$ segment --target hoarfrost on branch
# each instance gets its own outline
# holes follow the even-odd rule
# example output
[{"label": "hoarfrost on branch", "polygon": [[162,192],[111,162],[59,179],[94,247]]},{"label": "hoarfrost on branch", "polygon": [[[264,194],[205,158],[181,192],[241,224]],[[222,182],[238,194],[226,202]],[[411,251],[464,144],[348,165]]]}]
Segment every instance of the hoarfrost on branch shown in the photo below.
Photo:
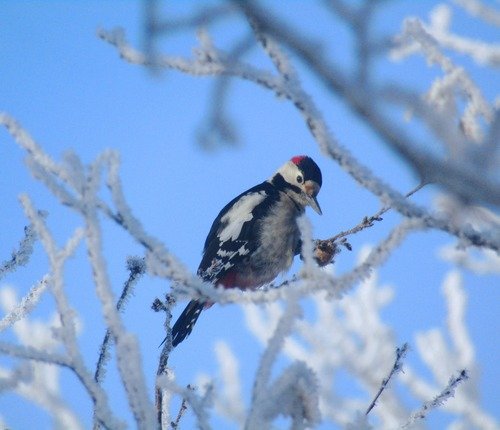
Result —
[{"label": "hoarfrost on branch", "polygon": [[[213,102],[198,133],[204,148],[235,143],[238,128],[228,117],[231,84],[243,79],[289,102],[325,157],[337,164],[344,173],[379,200],[381,211],[367,215],[350,229],[325,239],[336,251],[352,248],[346,239],[382,221],[380,215],[392,209],[399,219],[379,243],[362,251],[353,267],[338,276],[331,267],[319,269],[313,260],[315,242],[310,224],[304,219],[299,220],[303,238],[303,267],[294,278],[254,291],[222,290],[200,281],[134,214],[121,187],[119,153],[108,149],[87,166],[72,152],[56,162],[13,116],[1,112],[0,124],[27,156],[27,167],[58,201],[81,220],[61,247],[46,221],[47,216],[26,193],[19,198],[26,216],[25,238],[0,265],[0,278],[29,264],[34,244],[39,241],[48,260],[47,273],[33,284],[20,300],[8,285],[0,289],[0,302],[5,312],[0,321],[0,331],[13,331],[15,341],[0,341],[0,352],[14,359],[12,367],[0,366],[0,390],[13,392],[46,410],[57,428],[82,428],[78,415],[66,402],[59,389],[62,368],[69,369],[91,400],[94,428],[182,428],[186,413],[192,415],[199,429],[210,429],[213,413],[242,429],[270,428],[281,418],[293,429],[313,428],[329,422],[346,429],[393,428],[425,428],[425,418],[437,407],[454,417],[451,428],[499,429],[499,423],[482,408],[478,391],[479,368],[465,317],[467,300],[461,271],[498,274],[500,245],[500,124],[499,99],[490,100],[459,60],[464,55],[482,67],[499,68],[500,45],[460,35],[453,27],[453,7],[461,9],[486,25],[499,25],[500,11],[478,0],[455,0],[454,5],[442,4],[429,11],[429,22],[408,16],[397,35],[376,35],[373,30],[375,15],[384,13],[385,2],[329,0],[318,6],[351,31],[356,61],[352,71],[320,46],[327,42],[310,39],[297,25],[256,1],[235,0],[215,5],[200,5],[189,15],[175,18],[164,16],[159,0],[144,1],[146,46],[142,51],[128,42],[124,30],[98,30],[99,37],[114,47],[126,62],[156,70],[167,69],[198,77],[214,77]],[[398,350],[397,327],[389,327],[380,314],[394,296],[394,288],[379,284],[379,269],[411,235],[424,230],[444,231],[453,241],[440,255],[461,268],[448,272],[442,287],[447,309],[446,326],[427,330],[408,340],[431,373],[426,378],[394,355]],[[173,348],[169,339],[171,308],[184,299],[241,304],[249,331],[264,348],[254,376],[249,404],[245,404],[238,355],[228,343],[217,342],[215,349],[220,368],[219,375],[205,376],[205,387],[183,386],[167,363]],[[333,133],[336,118],[330,124],[302,83],[299,63],[331,97],[338,97],[379,140],[399,156],[402,164],[416,176],[415,189],[409,193],[379,177],[361,159],[353,156]],[[167,341],[162,350],[154,387],[149,388],[138,335],[127,328],[123,319],[124,305],[144,273],[171,282],[167,300],[155,302],[154,309],[166,312]],[[89,366],[78,341],[81,314],[76,304],[70,303],[67,292],[73,282],[65,277],[65,265],[84,246],[93,277],[96,299],[106,325],[96,369]],[[110,220],[140,246],[145,255],[128,259],[129,275],[117,300],[105,257],[103,231]],[[377,76],[374,68],[378,61],[404,61],[411,56],[420,56],[441,74],[422,90]],[[134,423],[126,423],[112,405],[104,380],[106,368],[113,359]],[[173,56],[158,51],[158,42],[179,31],[196,31],[198,43],[191,56]],[[218,48],[211,35],[213,26],[230,19],[245,29],[245,35]],[[42,323],[29,316],[46,294],[54,299],[54,318]],[[337,390],[334,381],[345,371],[360,387],[365,395],[351,396]],[[434,203],[419,206],[408,196],[431,184],[439,191]],[[392,387],[394,383],[422,406],[411,409]],[[269,60],[269,69],[252,62],[251,51],[257,51]],[[303,317],[307,301],[316,310],[314,320]],[[412,133],[406,124],[408,118],[428,134]]]}]

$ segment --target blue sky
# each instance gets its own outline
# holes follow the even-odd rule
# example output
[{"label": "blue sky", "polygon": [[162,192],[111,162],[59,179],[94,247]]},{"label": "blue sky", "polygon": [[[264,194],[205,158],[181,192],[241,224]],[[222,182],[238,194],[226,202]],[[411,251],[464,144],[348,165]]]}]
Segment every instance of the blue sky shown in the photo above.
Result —
[{"label": "blue sky", "polygon": [[[3,1],[0,5],[0,109],[14,115],[51,156],[60,160],[65,151],[73,150],[87,163],[108,147],[120,151],[123,188],[136,215],[149,232],[164,242],[193,272],[197,268],[206,234],[216,214],[233,196],[268,177],[292,155],[306,153],[312,156],[323,170],[324,184],[319,197],[324,216],[309,213],[316,237],[325,238],[358,223],[362,217],[376,212],[379,202],[332,162],[322,156],[294,107],[250,83],[234,82],[227,110],[237,126],[240,142],[237,147],[222,147],[214,151],[202,151],[196,141],[196,132],[208,110],[213,81],[208,78],[195,78],[171,71],[154,74],[120,60],[114,49],[96,37],[97,28],[124,27],[130,40],[140,47],[142,10],[140,2]],[[395,326],[399,340],[412,343],[415,331],[444,326],[444,307],[440,284],[453,265],[435,259],[439,247],[453,240],[443,233],[428,232],[412,235],[381,270],[381,282],[394,285],[396,296],[383,315]],[[29,193],[37,207],[49,211],[48,223],[61,243],[78,222],[72,213],[58,206],[47,190],[32,178],[23,163],[24,155],[4,130],[0,131],[0,193],[2,197],[0,243],[0,260],[5,260],[17,245],[27,222],[17,198],[20,193]],[[481,369],[481,391],[486,411],[500,419],[498,392],[500,348],[498,341],[500,330],[498,277],[463,274],[469,300],[467,319]],[[242,365],[242,372],[252,376],[261,350],[254,338],[245,331],[241,310],[234,306],[216,306],[202,316],[192,336],[182,347],[182,359],[171,358],[181,381],[190,382],[202,369],[209,373],[215,370],[214,342],[223,336],[246,360]],[[335,97],[331,97],[299,66],[304,85],[316,100],[336,137],[375,172],[403,192],[415,186],[418,180]],[[166,282],[147,277],[140,282],[124,319],[142,341],[145,369],[151,369],[149,380],[152,386],[162,335],[162,317],[149,310],[152,300],[169,290]],[[91,285],[91,270],[83,264],[84,252],[82,248],[68,267],[70,297],[76,307],[82,306],[83,321],[81,344],[89,353],[89,367],[96,356],[96,341],[104,334]],[[125,260],[128,255],[142,255],[139,247],[121,231],[105,221],[105,247],[111,277],[117,292],[126,277]],[[316,24],[311,35],[331,34],[340,39],[330,50],[343,64],[352,64],[344,29],[331,28],[319,10],[294,2],[285,12],[294,21],[306,12]],[[12,428],[29,428],[34,422],[47,429],[51,423],[39,410],[11,395],[0,395],[0,413]],[[382,76],[406,77],[412,87],[426,88],[439,71],[426,67],[423,59],[411,59],[399,69],[382,64],[377,71]],[[351,239],[355,253],[343,252],[337,259],[336,272],[350,269],[362,244],[380,241],[397,217],[388,213],[384,222]],[[403,16],[414,14],[424,17],[435,1],[394,2],[384,20],[376,21],[382,31],[397,31]],[[39,244],[29,266],[1,281],[17,287],[21,297],[45,272],[48,266]],[[475,79],[482,85],[490,102],[500,88],[492,73],[462,59]],[[196,40],[185,34],[159,44],[165,51],[189,55]],[[455,25],[465,34],[480,34],[487,40],[494,40],[495,34],[489,27],[460,27],[466,17],[457,11]],[[70,391],[66,394],[88,428],[90,416],[81,392]],[[217,28],[214,39],[222,44],[238,30],[225,23]],[[33,315],[43,319],[54,304],[46,297]],[[415,195],[416,202],[428,203],[434,194],[432,188]],[[260,66],[271,67],[257,54],[251,56]],[[121,394],[115,394],[117,408],[125,405]],[[245,378],[247,397],[252,379]],[[182,12],[181,1],[170,6]],[[111,385],[116,375],[111,372],[107,382]],[[422,368],[415,356],[411,364]],[[291,272],[301,267],[298,261]],[[1,359],[1,366],[10,361]]]}]

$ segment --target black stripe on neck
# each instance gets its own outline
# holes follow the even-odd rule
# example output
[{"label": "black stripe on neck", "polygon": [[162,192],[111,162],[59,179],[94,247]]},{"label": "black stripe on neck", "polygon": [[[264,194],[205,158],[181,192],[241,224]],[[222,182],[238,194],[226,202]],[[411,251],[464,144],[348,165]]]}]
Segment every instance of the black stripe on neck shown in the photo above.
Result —
[{"label": "black stripe on neck", "polygon": [[302,193],[299,187],[289,183],[284,178],[280,173],[276,173],[273,177],[271,181],[271,182],[278,190],[283,191],[289,189],[293,191],[298,194]]},{"label": "black stripe on neck", "polygon": [[286,191],[290,190],[297,194],[301,194],[301,189],[294,185],[287,182],[280,173],[276,173],[273,177],[271,181],[272,185],[279,191],[284,192],[287,196],[293,203],[299,212],[303,212],[304,208],[299,205]]}]

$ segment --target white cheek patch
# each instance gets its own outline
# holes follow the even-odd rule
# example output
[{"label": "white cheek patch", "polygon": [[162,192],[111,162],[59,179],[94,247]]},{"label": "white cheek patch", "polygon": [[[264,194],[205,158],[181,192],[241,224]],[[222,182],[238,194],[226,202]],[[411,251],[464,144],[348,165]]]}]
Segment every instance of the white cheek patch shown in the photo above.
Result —
[{"label": "white cheek patch", "polygon": [[219,234],[219,239],[223,242],[231,240],[237,240],[240,235],[244,223],[253,219],[252,210],[266,198],[266,193],[263,191],[256,193],[252,193],[242,197],[221,219],[222,224],[226,224]]},{"label": "white cheek patch", "polygon": [[296,177],[299,172],[297,166],[290,161],[289,161],[278,170],[278,172],[282,175],[286,182],[293,184],[296,182]]}]

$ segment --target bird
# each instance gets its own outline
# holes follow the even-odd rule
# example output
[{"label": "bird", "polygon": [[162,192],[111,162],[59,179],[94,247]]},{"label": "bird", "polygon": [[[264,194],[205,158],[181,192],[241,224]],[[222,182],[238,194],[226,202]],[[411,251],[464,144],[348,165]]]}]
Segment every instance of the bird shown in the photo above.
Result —
[{"label": "bird", "polygon": [[[305,211],[307,205],[321,216],[322,212],[317,197],[322,185],[322,175],[320,169],[310,156],[301,155],[293,157],[276,171],[270,178],[238,195],[223,208],[213,222],[204,245],[202,259],[196,274],[203,280],[226,288],[255,289],[272,281],[281,273],[288,270],[295,256],[300,254],[302,244],[297,220]],[[190,334],[202,310],[209,308],[213,303],[196,299],[190,301],[172,327],[172,347],[176,347]]]}]

